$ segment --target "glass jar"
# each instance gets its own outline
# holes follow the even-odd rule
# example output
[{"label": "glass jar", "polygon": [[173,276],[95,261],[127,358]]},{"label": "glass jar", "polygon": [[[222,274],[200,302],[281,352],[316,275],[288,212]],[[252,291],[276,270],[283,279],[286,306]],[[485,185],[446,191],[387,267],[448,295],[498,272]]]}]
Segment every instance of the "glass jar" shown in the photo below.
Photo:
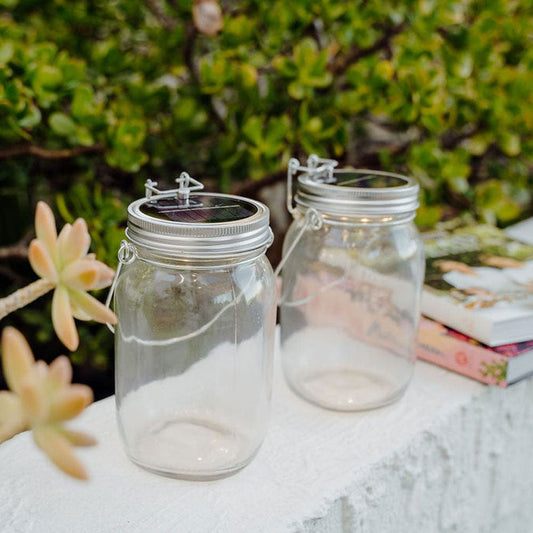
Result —
[{"label": "glass jar", "polygon": [[116,401],[119,430],[127,452],[132,461],[150,471],[179,478],[197,480],[223,477],[241,469],[255,456],[265,436],[270,408],[276,303],[274,276],[264,252],[272,242],[268,209],[261,203],[235,196],[191,192],[191,178],[181,176],[180,189],[162,193],[152,181],[147,183],[147,197],[133,202],[128,208],[128,228],[119,256],[121,269],[116,278],[114,305],[118,320],[115,331],[116,367]]},{"label": "glass jar", "polygon": [[[418,186],[411,178],[385,172],[362,170],[334,170],[336,162],[310,156],[307,167],[301,167],[297,160],[290,160],[288,207],[294,218],[284,241],[284,260],[280,309],[282,363],[287,382],[295,392],[312,403],[334,410],[353,411],[379,407],[398,399],[406,389],[413,372],[419,315],[419,304],[424,272],[423,248],[413,220],[417,206]],[[302,170],[298,177],[293,208],[292,177]]]}]

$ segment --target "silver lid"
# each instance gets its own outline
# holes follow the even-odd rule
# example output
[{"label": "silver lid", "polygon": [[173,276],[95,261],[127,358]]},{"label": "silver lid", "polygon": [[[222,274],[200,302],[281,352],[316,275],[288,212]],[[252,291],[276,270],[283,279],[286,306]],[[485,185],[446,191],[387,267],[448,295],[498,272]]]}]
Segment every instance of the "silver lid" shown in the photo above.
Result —
[{"label": "silver lid", "polygon": [[[300,166],[297,160],[289,166],[289,176],[293,175],[299,170],[304,172],[298,176],[295,198],[296,204],[305,208],[312,207],[326,214],[352,216],[410,215],[414,213],[419,205],[418,201],[419,185],[411,178],[398,174],[381,171],[362,169],[335,169],[336,161],[310,156],[308,166],[304,167]],[[289,196],[288,205],[293,204]]]},{"label": "silver lid", "polygon": [[146,183],[147,197],[135,201],[128,206],[128,218],[126,235],[133,243],[157,252],[175,255],[180,257],[215,258],[230,256],[268,247],[272,241],[272,232],[269,226],[269,210],[265,205],[259,202],[238,196],[214,193],[192,193],[181,186],[177,190],[162,192],[155,188],[156,183],[150,181]]}]

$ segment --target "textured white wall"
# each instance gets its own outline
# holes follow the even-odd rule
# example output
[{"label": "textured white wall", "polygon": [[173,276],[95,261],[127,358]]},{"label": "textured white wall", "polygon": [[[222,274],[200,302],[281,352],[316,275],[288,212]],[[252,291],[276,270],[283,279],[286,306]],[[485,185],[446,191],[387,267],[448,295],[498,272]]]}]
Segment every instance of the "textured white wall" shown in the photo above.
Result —
[{"label": "textured white wall", "polygon": [[0,446],[0,531],[13,532],[145,532],[293,532],[297,531],[328,532],[412,533],[453,532],[527,533],[533,529],[533,378],[506,389],[490,388],[420,361],[416,366],[415,377],[405,396],[398,402],[380,410],[354,414],[329,412],[305,403],[288,390],[277,367],[272,418],[267,438],[255,461],[235,476],[215,482],[194,483],[169,479],[147,473],[131,464],[123,453],[116,429],[113,398],[92,405],[76,426],[94,434],[100,442],[96,449],[79,450],[92,478],[88,484],[72,481],[48,464],[34,446],[29,434],[22,434]]},{"label": "textured white wall", "polygon": [[378,532],[399,532],[524,533],[533,531],[533,380],[517,384],[506,390],[488,388],[470,402],[439,417],[422,430],[405,446],[397,450],[388,457],[361,470],[343,497],[335,501],[324,518],[306,522],[304,530],[319,533],[331,531]]}]

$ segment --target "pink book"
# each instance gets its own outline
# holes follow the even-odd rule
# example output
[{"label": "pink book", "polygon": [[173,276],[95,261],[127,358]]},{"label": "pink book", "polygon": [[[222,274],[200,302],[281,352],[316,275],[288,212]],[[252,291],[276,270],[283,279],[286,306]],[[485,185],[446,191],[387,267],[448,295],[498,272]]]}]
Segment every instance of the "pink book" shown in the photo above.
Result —
[{"label": "pink book", "polygon": [[458,332],[426,317],[421,317],[419,332],[417,354],[419,358],[446,368],[484,383],[504,387],[525,377],[533,372],[533,340],[491,347],[482,344],[468,336]]}]

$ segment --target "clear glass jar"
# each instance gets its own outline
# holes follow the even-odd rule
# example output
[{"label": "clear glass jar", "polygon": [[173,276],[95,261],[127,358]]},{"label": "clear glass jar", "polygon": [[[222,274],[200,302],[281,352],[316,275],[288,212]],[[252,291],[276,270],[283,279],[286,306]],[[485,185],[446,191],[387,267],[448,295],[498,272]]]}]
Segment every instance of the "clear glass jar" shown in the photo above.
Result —
[{"label": "clear glass jar", "polygon": [[[382,172],[342,170],[334,171],[328,160],[314,160],[298,178],[295,209],[289,204],[295,220],[289,229],[284,244],[285,264],[283,268],[280,310],[282,362],[285,376],[291,388],[302,397],[325,408],[344,411],[354,411],[380,407],[398,399],[404,392],[411,378],[415,360],[420,296],[424,272],[423,249],[413,219],[417,205],[418,186],[409,178]],[[327,163],[317,167],[317,161]]]},{"label": "clear glass jar", "polygon": [[114,304],[118,320],[116,328],[116,400],[119,430],[127,452],[133,462],[153,472],[185,479],[215,479],[236,472],[251,461],[264,439],[269,418],[276,302],[273,272],[264,252],[272,241],[267,208],[260,203],[228,195],[192,194],[186,200],[166,193],[133,202],[128,209],[128,240],[120,256],[123,264],[116,282]]}]

